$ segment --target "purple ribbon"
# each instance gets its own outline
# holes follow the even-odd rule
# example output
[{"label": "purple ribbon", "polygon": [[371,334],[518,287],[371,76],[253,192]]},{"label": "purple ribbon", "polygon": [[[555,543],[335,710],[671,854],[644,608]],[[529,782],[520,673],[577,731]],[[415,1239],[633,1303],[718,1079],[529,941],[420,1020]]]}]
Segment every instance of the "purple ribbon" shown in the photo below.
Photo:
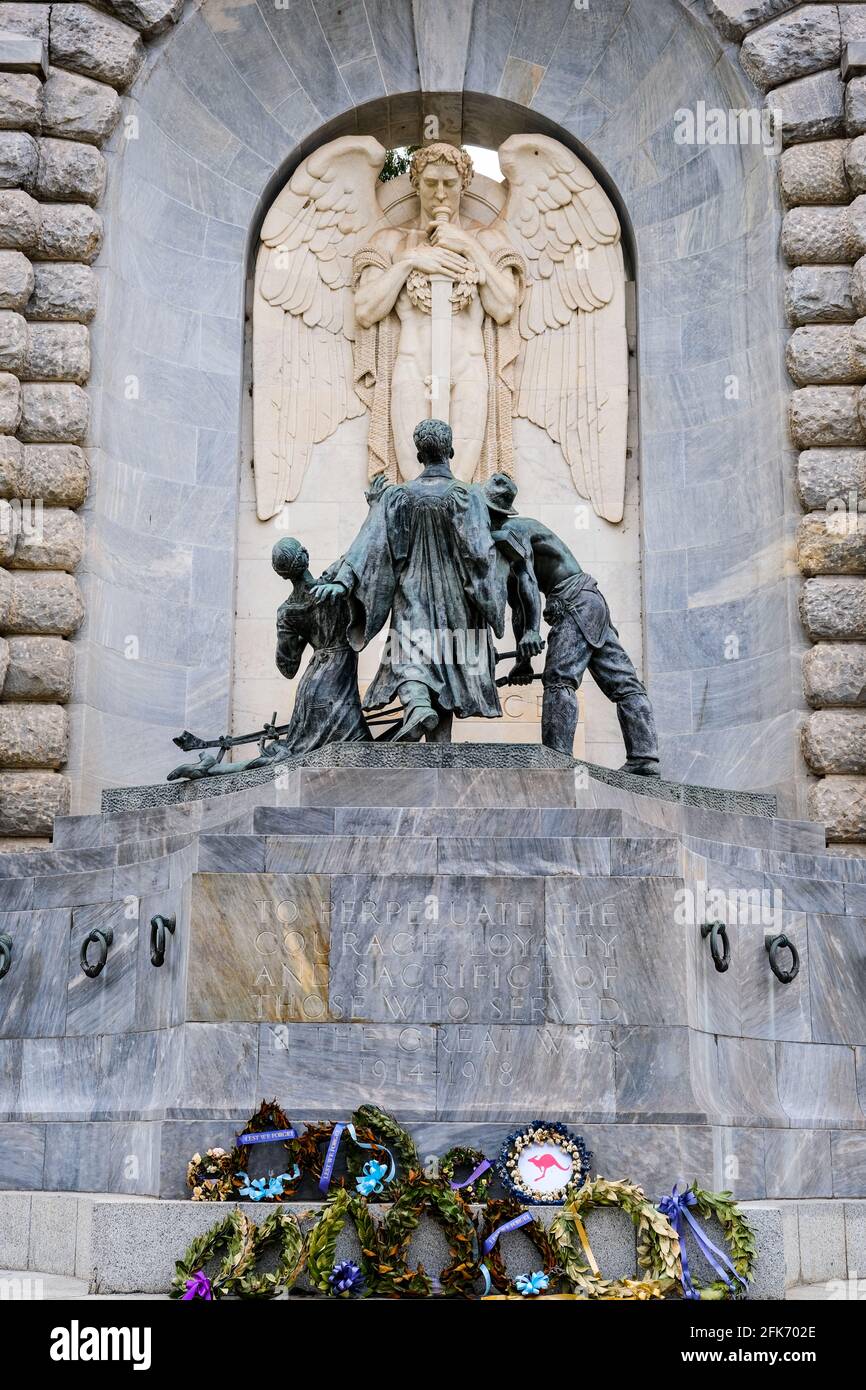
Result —
[{"label": "purple ribbon", "polygon": [[202,1270],[198,1270],[191,1278],[186,1281],[186,1292],[181,1296],[181,1301],[188,1301],[199,1298],[209,1301],[213,1301],[211,1282]]},{"label": "purple ribbon", "polygon": [[518,1216],[496,1228],[486,1239],[483,1246],[483,1254],[489,1254],[501,1236],[521,1227],[533,1220],[531,1212],[525,1211]]},{"label": "purple ribbon", "polygon": [[237,1146],[243,1146],[260,1143],[292,1140],[297,1138],[297,1132],[292,1128],[288,1129],[242,1133],[237,1139]]},{"label": "purple ribbon", "polygon": [[484,1159],[464,1181],[459,1183],[451,1180],[450,1184],[451,1190],[459,1190],[471,1184],[491,1167],[491,1160]]},{"label": "purple ribbon", "polygon": [[346,1125],[342,1123],[336,1123],[332,1132],[325,1158],[322,1173],[318,1185],[322,1193],[327,1192],[330,1184],[338,1150]]},{"label": "purple ribbon", "polygon": [[[681,1195],[676,1184],[670,1196],[662,1198],[657,1208],[668,1218],[675,1230],[679,1240],[682,1272],[682,1285],[685,1298],[698,1300],[701,1296],[694,1286],[689,1268],[686,1248],[684,1218],[692,1228],[700,1251],[732,1293],[736,1291],[730,1275],[746,1288],[746,1282],[737,1272],[727,1255],[713,1244],[691,1214],[688,1208],[697,1205],[697,1200],[693,1192],[687,1188]],[[713,1256],[718,1256],[719,1264]]]}]

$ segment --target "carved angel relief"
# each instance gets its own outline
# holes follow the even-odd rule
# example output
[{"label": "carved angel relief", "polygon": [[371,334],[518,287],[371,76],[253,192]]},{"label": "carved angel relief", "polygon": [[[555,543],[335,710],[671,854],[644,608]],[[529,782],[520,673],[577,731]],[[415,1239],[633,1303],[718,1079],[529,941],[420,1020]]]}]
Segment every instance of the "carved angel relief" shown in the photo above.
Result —
[{"label": "carved angel relief", "polygon": [[[318,149],[300,165],[265,217],[256,269],[253,352],[255,469],[258,516],[267,520],[299,493],[313,444],[327,439],[344,420],[370,412],[368,447],[370,476],[383,471],[394,480],[418,475],[411,433],[420,418],[448,419],[454,432],[456,473],[468,482],[501,470],[514,474],[511,418],[520,416],[543,428],[564,452],[577,490],[605,520],[617,522],[623,515],[627,408],[627,359],[621,231],[613,205],[588,169],[563,144],[542,135],[514,135],[497,152],[506,183],[474,178],[468,154],[441,143],[416,151],[409,179],[378,183],[386,152],[372,137],[342,137]],[[467,209],[487,216],[470,221]]]}]

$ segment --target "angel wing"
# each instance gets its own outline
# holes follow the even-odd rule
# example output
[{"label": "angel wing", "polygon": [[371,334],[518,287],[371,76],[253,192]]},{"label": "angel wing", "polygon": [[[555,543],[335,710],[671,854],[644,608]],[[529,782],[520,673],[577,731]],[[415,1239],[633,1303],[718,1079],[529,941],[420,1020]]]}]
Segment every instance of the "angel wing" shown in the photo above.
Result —
[{"label": "angel wing", "polygon": [[613,523],[622,520],[624,504],[628,382],[624,271],[619,222],[612,204],[587,167],[561,143],[542,135],[513,135],[497,151],[501,168],[508,181],[508,198],[498,221],[503,231],[527,260],[526,289],[519,312],[520,347],[515,374],[513,414],[537,423],[562,449],[579,495],[590,499],[597,514]]},{"label": "angel wing", "polygon": [[364,414],[366,408],[353,388],[354,317],[351,296],[352,256],[381,217],[375,186],[387,152],[372,137],[346,136],[326,144],[304,160],[270,208],[262,226],[256,270],[253,345],[255,478],[258,516],[265,521],[298,495],[313,444],[328,438],[344,420]]}]

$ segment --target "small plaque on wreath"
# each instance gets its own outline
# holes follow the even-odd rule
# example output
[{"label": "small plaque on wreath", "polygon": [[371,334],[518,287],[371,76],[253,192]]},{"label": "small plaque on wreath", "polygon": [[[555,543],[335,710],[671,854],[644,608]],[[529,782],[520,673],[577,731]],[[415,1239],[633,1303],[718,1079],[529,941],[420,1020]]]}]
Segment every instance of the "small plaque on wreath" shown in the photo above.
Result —
[{"label": "small plaque on wreath", "polygon": [[536,1121],[526,1127],[511,1134],[505,1143],[499,1157],[498,1166],[504,1184],[510,1193],[523,1203],[550,1204],[565,1202],[586,1182],[590,1171],[591,1155],[581,1137],[573,1134],[563,1124],[556,1122]]}]

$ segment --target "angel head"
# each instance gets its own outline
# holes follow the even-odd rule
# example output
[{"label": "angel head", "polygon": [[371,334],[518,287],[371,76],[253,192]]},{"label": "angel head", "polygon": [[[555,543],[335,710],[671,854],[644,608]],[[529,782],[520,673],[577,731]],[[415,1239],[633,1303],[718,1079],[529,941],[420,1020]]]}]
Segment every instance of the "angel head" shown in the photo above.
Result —
[{"label": "angel head", "polygon": [[413,433],[413,439],[416,446],[418,459],[425,467],[432,464],[444,463],[453,457],[452,431],[449,425],[437,419],[425,419],[418,424]]},{"label": "angel head", "polygon": [[277,574],[282,578],[289,580],[298,580],[303,576],[309,566],[309,553],[297,538],[283,537],[276,542],[272,551],[272,565]]},{"label": "angel head", "polygon": [[417,149],[412,155],[409,173],[411,184],[418,191],[423,221],[434,221],[447,216],[447,220],[456,220],[462,194],[471,184],[474,172],[472,160],[466,151],[444,142],[437,142]]}]

